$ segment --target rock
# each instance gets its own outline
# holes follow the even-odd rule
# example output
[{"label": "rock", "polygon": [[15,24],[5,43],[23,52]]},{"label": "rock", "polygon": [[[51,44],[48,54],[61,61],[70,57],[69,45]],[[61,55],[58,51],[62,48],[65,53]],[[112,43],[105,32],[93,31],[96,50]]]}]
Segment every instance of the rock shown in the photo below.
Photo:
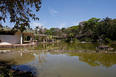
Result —
[{"label": "rock", "polygon": [[98,50],[95,52],[100,52]]},{"label": "rock", "polygon": [[104,45],[103,45],[101,46],[96,47],[96,49],[101,49],[108,50],[112,50],[115,49],[108,46]]}]

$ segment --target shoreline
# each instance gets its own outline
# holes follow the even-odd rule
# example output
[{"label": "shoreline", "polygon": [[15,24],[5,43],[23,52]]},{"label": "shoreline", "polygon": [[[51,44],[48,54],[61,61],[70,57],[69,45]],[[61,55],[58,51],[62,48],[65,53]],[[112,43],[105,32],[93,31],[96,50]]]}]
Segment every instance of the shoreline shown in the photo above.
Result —
[{"label": "shoreline", "polygon": [[0,45],[0,48],[13,48],[22,47],[35,46],[38,44],[13,44],[11,45]]},{"label": "shoreline", "polygon": [[4,45],[0,45],[0,48],[3,48],[1,49],[6,48],[16,48],[23,47],[36,46],[40,44],[46,44],[57,43],[61,43],[59,42],[38,42],[40,43],[30,44],[14,44],[6,45],[8,44]]},{"label": "shoreline", "polygon": [[116,51],[97,51],[99,50],[95,51],[86,51],[74,50],[76,51],[68,50],[64,50],[60,49],[62,50],[18,50],[20,51],[16,50],[0,50],[0,54],[5,54],[15,52],[57,52],[55,53],[60,52],[58,53],[68,52],[81,53],[116,53]]}]

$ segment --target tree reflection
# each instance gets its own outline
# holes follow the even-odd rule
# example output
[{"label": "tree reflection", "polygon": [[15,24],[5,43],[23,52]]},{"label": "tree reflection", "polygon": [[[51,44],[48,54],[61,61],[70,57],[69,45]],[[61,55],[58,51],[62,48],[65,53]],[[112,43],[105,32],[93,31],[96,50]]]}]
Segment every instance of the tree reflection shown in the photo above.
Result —
[{"label": "tree reflection", "polygon": [[99,45],[96,43],[92,44],[94,43],[71,43],[73,44],[69,43],[61,43],[58,45],[59,49],[70,50],[75,50],[88,51],[95,51],[97,46]]},{"label": "tree reflection", "polygon": [[39,57],[39,62],[42,66],[43,64],[43,63],[47,62],[47,61],[45,57],[44,53],[42,53],[38,55]]},{"label": "tree reflection", "polygon": [[56,43],[48,43],[46,44],[41,44],[37,46],[34,47],[34,50],[43,50],[56,49],[57,47],[57,50],[59,46],[58,45],[60,44]]},{"label": "tree reflection", "polygon": [[46,57],[47,59],[47,54],[46,53],[48,52],[37,52],[35,53],[34,54],[35,58],[38,59],[38,63],[41,65],[44,65],[42,64],[47,62]]},{"label": "tree reflection", "polygon": [[83,62],[85,62],[92,66],[92,67],[99,66],[110,67],[115,64],[116,64],[116,54],[112,53],[70,53],[72,52],[68,53],[70,56],[79,56],[79,60]]},{"label": "tree reflection", "polygon": [[17,63],[16,65],[24,64],[32,61],[35,59],[34,55],[29,52],[25,52],[19,51],[21,52],[13,52],[4,54],[0,54],[0,61],[9,61],[13,62],[13,61]]}]

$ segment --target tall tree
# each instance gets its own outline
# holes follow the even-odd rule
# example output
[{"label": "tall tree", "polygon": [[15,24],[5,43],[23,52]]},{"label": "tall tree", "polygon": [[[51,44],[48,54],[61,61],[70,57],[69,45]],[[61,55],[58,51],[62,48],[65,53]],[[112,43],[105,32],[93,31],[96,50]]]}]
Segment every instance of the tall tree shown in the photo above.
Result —
[{"label": "tall tree", "polygon": [[52,31],[51,30],[47,30],[46,29],[45,34],[50,35],[52,35]]},{"label": "tall tree", "polygon": [[100,19],[101,18],[92,18],[90,19],[84,23],[83,33],[84,31],[84,33],[88,31],[88,30],[93,31],[98,23]]},{"label": "tall tree", "polygon": [[36,34],[38,34],[38,30],[39,28],[40,27],[36,26],[35,31]]}]

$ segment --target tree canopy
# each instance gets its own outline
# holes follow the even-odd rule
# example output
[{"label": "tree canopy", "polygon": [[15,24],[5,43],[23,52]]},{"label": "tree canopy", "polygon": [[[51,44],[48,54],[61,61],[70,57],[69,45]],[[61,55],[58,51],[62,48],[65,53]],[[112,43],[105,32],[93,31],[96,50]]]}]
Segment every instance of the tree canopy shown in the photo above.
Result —
[{"label": "tree canopy", "polygon": [[73,40],[78,39],[82,41],[88,41],[95,42],[100,39],[98,38],[102,36],[104,37],[102,38],[104,41],[115,40],[116,40],[116,19],[112,19],[108,17],[102,19],[98,18],[92,18],[87,21],[80,22],[79,25],[77,25],[66,28],[58,29],[60,28],[52,28],[45,31],[45,34],[52,35],[56,35],[63,39],[65,39],[65,41],[71,41],[71,39]]},{"label": "tree canopy", "polygon": [[[38,12],[41,6],[41,2],[43,1],[39,0],[0,0],[0,23],[1,21],[0,25],[2,26],[2,22],[6,22],[6,18],[10,17],[9,18],[11,23],[15,23],[15,25],[13,25],[17,28],[20,27],[20,29],[23,25],[23,29],[25,26],[29,26],[30,18],[34,19],[35,20],[39,20],[38,16],[37,18],[36,16],[33,12],[33,10],[35,10]],[[33,7],[35,9],[32,10]]]}]

